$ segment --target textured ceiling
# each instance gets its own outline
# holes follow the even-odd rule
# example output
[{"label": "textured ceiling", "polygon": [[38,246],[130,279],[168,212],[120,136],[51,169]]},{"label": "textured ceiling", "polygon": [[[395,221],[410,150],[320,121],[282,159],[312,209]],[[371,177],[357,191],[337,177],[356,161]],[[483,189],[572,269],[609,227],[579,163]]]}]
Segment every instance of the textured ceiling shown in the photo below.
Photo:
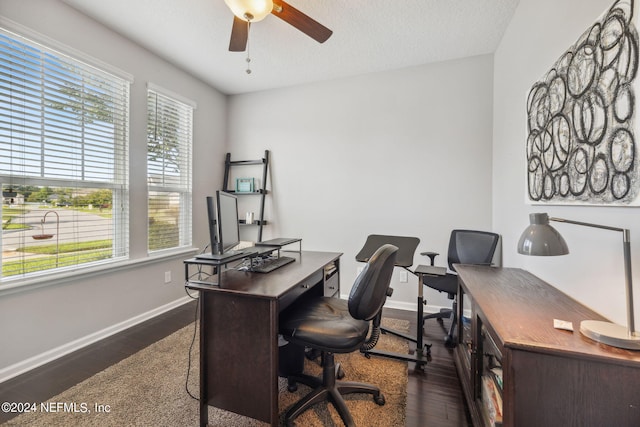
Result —
[{"label": "textured ceiling", "polygon": [[320,44],[276,17],[270,16],[252,26],[249,38],[252,74],[246,74],[246,52],[228,52],[233,15],[222,0],[62,0],[69,5],[189,72],[227,94],[237,94],[399,68],[494,52],[520,0],[289,0],[288,3],[333,30],[333,35],[324,44]]}]

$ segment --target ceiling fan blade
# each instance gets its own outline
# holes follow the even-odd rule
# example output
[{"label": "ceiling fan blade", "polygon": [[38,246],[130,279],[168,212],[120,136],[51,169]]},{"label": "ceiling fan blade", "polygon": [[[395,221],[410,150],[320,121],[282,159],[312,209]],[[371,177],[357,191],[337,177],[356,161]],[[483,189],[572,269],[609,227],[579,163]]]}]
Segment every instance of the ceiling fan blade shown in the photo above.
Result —
[{"label": "ceiling fan blade", "polygon": [[229,47],[229,51],[236,52],[241,52],[246,50],[247,43],[248,39],[248,26],[247,22],[239,18],[234,16],[234,18],[231,35]]},{"label": "ceiling fan blade", "polygon": [[332,30],[329,29],[303,13],[281,0],[275,0],[272,14],[278,17],[314,39],[320,43],[322,43],[328,39],[332,34]]}]

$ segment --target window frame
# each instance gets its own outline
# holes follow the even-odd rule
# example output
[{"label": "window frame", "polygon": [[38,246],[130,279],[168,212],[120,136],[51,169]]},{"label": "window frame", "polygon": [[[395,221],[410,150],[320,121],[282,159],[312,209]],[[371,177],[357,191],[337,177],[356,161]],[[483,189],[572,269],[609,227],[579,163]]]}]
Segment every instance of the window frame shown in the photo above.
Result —
[{"label": "window frame", "polygon": [[[148,194],[147,215],[147,255],[154,255],[165,252],[192,247],[193,231],[193,133],[194,113],[197,107],[196,103],[176,93],[149,82],[147,86],[147,190]],[[180,172],[178,182],[167,183],[167,170],[163,168],[156,177],[160,178],[159,182],[153,182],[151,175],[152,173],[149,156],[149,145],[151,141],[150,128],[156,124],[158,108],[158,99],[165,103],[164,107],[175,108],[178,114],[177,119],[181,128],[178,138],[179,139],[178,168]],[[152,193],[178,193],[179,214],[177,218],[178,232],[178,245],[155,249],[151,249],[151,209],[150,205]],[[152,107],[151,93],[155,95],[153,100],[156,104]],[[152,118],[150,111],[154,109]],[[186,149],[187,153],[182,153]]]},{"label": "window frame", "polygon": [[[130,134],[130,110],[132,76],[116,68],[7,19],[0,17],[0,33],[12,40],[12,44],[18,43],[26,45],[40,53],[38,64],[43,64],[47,55],[51,55],[62,62],[70,64],[83,75],[91,75],[107,77],[119,85],[118,93],[119,118],[114,126],[112,147],[113,155],[109,159],[113,169],[111,179],[88,179],[84,178],[72,179],[42,175],[38,176],[25,174],[21,176],[13,170],[0,171],[0,183],[19,185],[82,188],[108,189],[112,191],[112,257],[107,260],[87,262],[80,262],[69,267],[50,268],[31,273],[22,273],[16,276],[0,277],[0,290],[46,279],[50,280],[52,276],[61,277],[76,277],[101,268],[126,261],[130,257],[129,236],[129,156]],[[43,117],[48,98],[41,89],[37,105]],[[45,145],[44,119],[40,125],[41,133],[40,137],[41,144]],[[43,86],[46,78],[44,69],[41,65],[40,85]],[[7,146],[14,146],[13,138],[7,137]],[[87,140],[80,137],[79,146],[84,147]],[[81,163],[83,171],[88,163],[84,157]],[[5,80],[14,79],[13,75],[7,73]],[[14,105],[7,109],[13,117]],[[88,116],[84,114],[80,122],[84,124]]]}]

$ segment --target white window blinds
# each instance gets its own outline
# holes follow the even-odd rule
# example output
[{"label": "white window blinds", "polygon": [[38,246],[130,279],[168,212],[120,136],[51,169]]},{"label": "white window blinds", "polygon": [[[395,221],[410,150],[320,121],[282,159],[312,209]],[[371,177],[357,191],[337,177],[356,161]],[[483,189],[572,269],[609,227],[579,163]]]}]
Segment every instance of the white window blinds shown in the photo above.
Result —
[{"label": "white window blinds", "polygon": [[148,95],[147,149],[148,207],[148,252],[190,246],[192,242],[192,217],[191,213],[192,203],[192,149],[193,105],[149,84]]},{"label": "white window blinds", "polygon": [[112,261],[128,257],[128,128],[129,82],[125,79],[13,33],[0,28],[0,183],[2,187],[2,279],[38,274],[54,269],[75,269],[79,266]]}]

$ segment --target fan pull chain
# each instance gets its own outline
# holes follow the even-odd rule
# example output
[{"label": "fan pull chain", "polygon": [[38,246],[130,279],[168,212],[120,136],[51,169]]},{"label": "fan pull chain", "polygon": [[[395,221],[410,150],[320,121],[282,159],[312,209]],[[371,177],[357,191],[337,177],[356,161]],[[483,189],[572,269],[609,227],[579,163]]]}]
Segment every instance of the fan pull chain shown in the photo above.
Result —
[{"label": "fan pull chain", "polygon": [[248,75],[251,74],[250,63],[251,62],[250,55],[250,38],[249,36],[251,23],[249,19],[247,22],[247,45],[246,43],[247,59],[246,57],[247,67],[246,72]]}]

